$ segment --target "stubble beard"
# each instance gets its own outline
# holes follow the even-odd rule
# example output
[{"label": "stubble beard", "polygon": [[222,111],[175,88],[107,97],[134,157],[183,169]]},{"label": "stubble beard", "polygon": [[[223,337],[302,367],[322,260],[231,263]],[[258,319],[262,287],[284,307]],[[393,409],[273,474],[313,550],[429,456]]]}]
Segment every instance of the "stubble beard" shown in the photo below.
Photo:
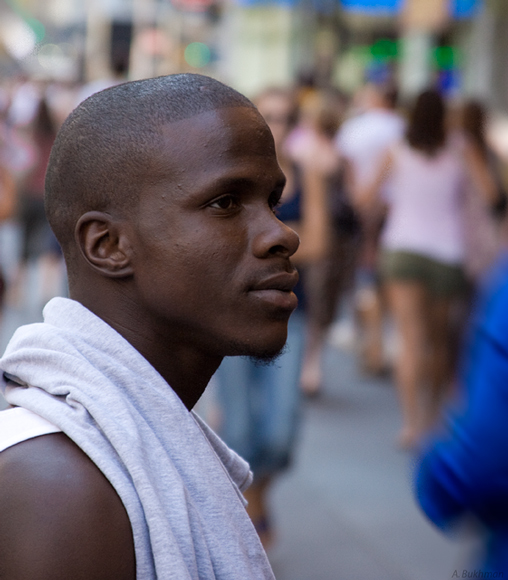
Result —
[{"label": "stubble beard", "polygon": [[287,345],[283,344],[281,347],[276,349],[272,348],[265,348],[267,349],[260,348],[254,349],[251,345],[247,345],[234,341],[230,343],[229,353],[225,356],[239,356],[248,359],[256,366],[261,367],[273,365],[287,350]]},{"label": "stubble beard", "polygon": [[268,353],[253,355],[248,356],[249,360],[257,367],[262,367],[273,366],[276,362],[279,359],[286,353],[288,349],[287,345],[285,345],[275,353]]}]

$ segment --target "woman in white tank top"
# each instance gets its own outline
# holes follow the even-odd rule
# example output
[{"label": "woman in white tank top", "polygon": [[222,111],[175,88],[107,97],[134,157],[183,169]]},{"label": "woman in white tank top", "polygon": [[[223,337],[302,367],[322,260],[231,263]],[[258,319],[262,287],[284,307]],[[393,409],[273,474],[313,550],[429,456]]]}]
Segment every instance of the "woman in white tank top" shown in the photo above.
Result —
[{"label": "woman in white tank top", "polygon": [[445,103],[437,91],[427,90],[419,96],[411,113],[405,139],[389,151],[373,183],[359,194],[362,204],[372,204],[383,183],[389,180],[386,223],[381,241],[382,253],[380,268],[385,286],[387,299],[399,337],[399,347],[395,362],[395,372],[403,423],[398,442],[405,447],[414,447],[424,432],[436,421],[441,406],[451,384],[454,369],[452,358],[453,344],[451,318],[452,305],[466,286],[463,270],[464,256],[464,237],[461,207],[465,181],[473,179],[485,190],[496,186],[484,175],[480,176],[464,160],[463,152],[453,145],[447,137],[445,127]]}]

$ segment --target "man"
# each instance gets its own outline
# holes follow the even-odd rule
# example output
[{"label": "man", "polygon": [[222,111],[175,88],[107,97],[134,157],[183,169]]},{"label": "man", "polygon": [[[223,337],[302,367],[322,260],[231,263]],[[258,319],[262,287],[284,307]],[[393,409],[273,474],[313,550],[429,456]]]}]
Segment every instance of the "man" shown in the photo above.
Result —
[{"label": "man", "polygon": [[46,201],[47,216],[61,245],[67,262],[70,299],[56,298],[45,308],[45,322],[18,329],[1,362],[6,400],[15,408],[0,413],[0,427],[17,413],[28,434],[17,437],[0,455],[0,579],[70,579],[255,579],[274,577],[247,513],[240,492],[250,480],[248,466],[230,450],[191,411],[224,356],[246,355],[267,360],[276,356],[285,344],[288,318],[298,302],[292,291],[298,276],[289,259],[300,243],[296,234],[274,217],[285,179],[277,163],[271,132],[251,102],[231,88],[201,75],[175,75],[119,85],[90,97],[69,116],[58,135],[47,170]]},{"label": "man", "polygon": [[[350,162],[353,185],[353,204],[358,201],[355,197],[374,179],[386,150],[403,136],[405,124],[402,118],[395,110],[397,94],[395,90],[390,84],[380,85],[369,83],[362,89],[359,105],[361,112],[343,123],[336,137],[336,146],[343,156]],[[363,238],[360,251],[357,286],[357,302],[356,306],[361,334],[361,353],[362,363],[366,371],[376,374],[383,372],[385,368],[383,340],[383,310],[376,265],[379,237],[383,223],[385,211],[384,202],[366,210],[359,207]],[[388,190],[383,191],[385,198],[389,196]]]}]

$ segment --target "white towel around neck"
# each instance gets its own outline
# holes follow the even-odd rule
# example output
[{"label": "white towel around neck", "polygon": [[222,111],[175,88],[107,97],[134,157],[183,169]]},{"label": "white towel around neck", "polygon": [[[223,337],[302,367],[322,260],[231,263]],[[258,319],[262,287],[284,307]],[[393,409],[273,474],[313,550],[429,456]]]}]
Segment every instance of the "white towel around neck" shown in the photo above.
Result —
[{"label": "white towel around neck", "polygon": [[2,378],[3,393],[9,403],[29,409],[59,427],[90,457],[110,481],[122,500],[130,519],[133,530],[138,580],[258,580],[274,578],[266,556],[244,507],[240,491],[250,483],[251,475],[247,464],[233,452],[192,412],[188,411],[174,392],[153,367],[115,330],[80,304],[70,299],[55,298],[44,308],[44,322],[21,327],[16,331],[0,361],[0,370],[18,378],[27,386],[16,386]]}]

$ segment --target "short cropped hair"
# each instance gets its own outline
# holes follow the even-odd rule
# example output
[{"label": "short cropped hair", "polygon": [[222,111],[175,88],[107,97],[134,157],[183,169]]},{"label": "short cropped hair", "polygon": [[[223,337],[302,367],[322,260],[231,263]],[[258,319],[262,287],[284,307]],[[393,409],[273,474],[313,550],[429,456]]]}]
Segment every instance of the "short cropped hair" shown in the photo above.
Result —
[{"label": "short cropped hair", "polygon": [[67,259],[73,245],[75,223],[87,211],[106,211],[114,207],[130,211],[136,208],[140,188],[161,178],[154,166],[154,153],[161,149],[163,130],[165,125],[212,110],[237,106],[254,108],[252,102],[235,90],[212,78],[196,74],[178,74],[124,83],[94,94],[79,105],[64,122],[54,143],[47,170],[45,188],[45,206],[48,219]]}]

